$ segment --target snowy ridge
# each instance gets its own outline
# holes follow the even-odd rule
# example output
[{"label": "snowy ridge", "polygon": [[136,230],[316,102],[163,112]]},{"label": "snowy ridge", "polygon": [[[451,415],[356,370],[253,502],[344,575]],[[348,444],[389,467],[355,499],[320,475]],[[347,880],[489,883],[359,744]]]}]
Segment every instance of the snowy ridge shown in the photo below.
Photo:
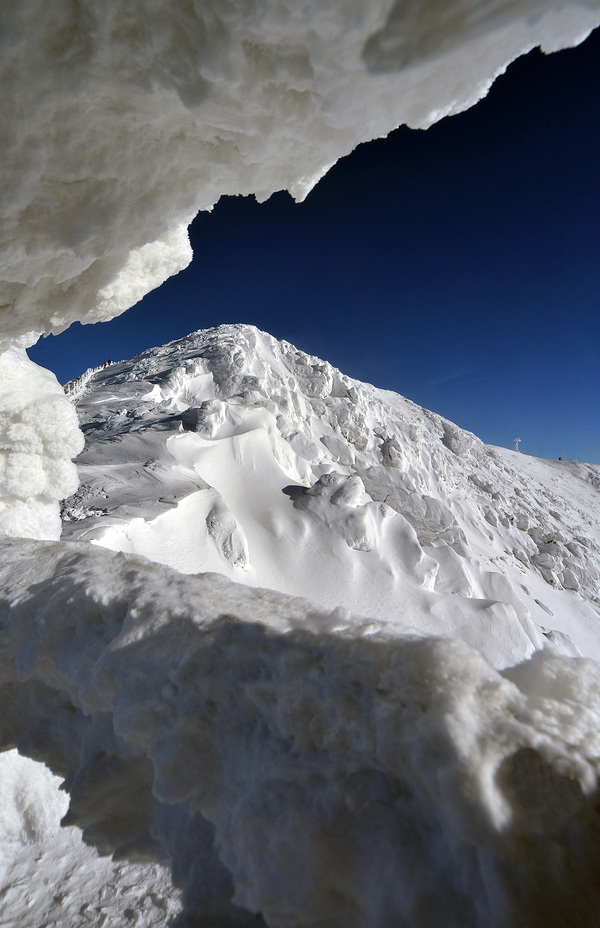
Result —
[{"label": "snowy ridge", "polygon": [[78,397],[94,374],[104,368],[105,364],[90,368],[85,371],[79,377],[67,382],[63,387],[66,396],[72,399],[74,399]]},{"label": "snowy ridge", "polygon": [[[600,656],[595,633],[600,614],[597,592],[600,558],[597,527],[600,468],[575,462],[545,462],[485,445],[472,434],[394,394],[354,381],[326,363],[249,326],[223,326],[176,341],[100,372],[77,405],[87,447],[78,460],[81,488],[65,504],[65,538],[83,538],[113,549],[137,553],[189,573],[212,569],[246,584],[307,596],[324,608],[340,607],[392,623],[397,630],[457,634],[500,666],[525,658],[543,644],[545,632],[565,652]],[[494,626],[503,645],[497,647],[487,628]]]}]

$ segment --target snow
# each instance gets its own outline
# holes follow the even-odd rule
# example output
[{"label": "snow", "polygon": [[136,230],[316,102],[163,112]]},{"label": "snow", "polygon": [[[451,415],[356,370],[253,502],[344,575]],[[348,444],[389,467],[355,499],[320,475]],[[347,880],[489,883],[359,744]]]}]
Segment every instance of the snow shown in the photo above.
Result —
[{"label": "snow", "polygon": [[596,844],[600,736],[599,467],[576,462],[544,461],[483,444],[476,436],[392,393],[353,380],[326,363],[247,325],[206,330],[85,375],[72,394],[87,444],[77,460],[81,486],[63,505],[64,533],[60,542],[5,538],[0,579],[0,744],[34,760],[4,754],[0,893],[6,925],[60,924],[105,918],[117,923],[167,924],[178,910],[176,925],[369,926],[424,928],[595,925],[600,902]]},{"label": "snow", "polygon": [[114,317],[191,260],[187,224],[225,194],[254,194],[260,201],[283,188],[300,201],[341,155],[403,123],[423,128],[478,101],[512,59],[538,45],[547,52],[578,43],[600,22],[598,2],[383,0],[262,0],[252,5],[201,0],[107,0],[102,4],[24,0],[0,8],[0,72],[3,90],[0,257],[0,650],[0,920],[5,926],[219,924],[276,928],[499,928],[597,925],[600,883],[596,852],[600,698],[598,467],[572,462],[546,462],[482,444],[476,437],[399,397],[351,380],[325,363],[249,327],[220,327],[83,376],[64,393],[52,375],[30,363],[22,350],[44,333]]},{"label": "snow", "polygon": [[[477,652],[457,641],[399,636],[275,592],[249,589],[218,575],[187,576],[140,558],[71,542],[6,541],[2,586],[2,700],[10,699],[18,684],[21,710],[0,715],[1,738],[44,760],[68,782],[71,796],[67,824],[80,824],[88,841],[118,857],[156,854],[171,860],[189,918],[232,918],[231,924],[248,924],[239,908],[261,913],[268,925],[562,925],[571,923],[573,900],[582,899],[580,925],[591,925],[599,902],[594,832],[599,749],[600,671],[595,661],[562,657],[545,648],[515,668],[498,673]],[[551,869],[552,882],[538,879]]]},{"label": "snow", "polygon": [[2,888],[1,925],[5,928],[59,928],[66,925],[101,925],[118,912],[128,924],[154,928],[165,925],[165,917],[175,917],[179,907],[179,893],[172,887],[168,870],[158,865],[139,865],[99,858],[93,850],[82,842],[80,830],[75,827],[60,829],[60,821],[68,808],[68,796],[58,790],[60,778],[53,776],[46,767],[10,750],[0,757],[1,780],[0,785],[0,884]]},{"label": "snow", "polygon": [[78,487],[77,470],[71,460],[83,448],[83,437],[79,429],[75,412],[53,374],[30,361],[23,350],[10,349],[0,355],[0,534],[58,540],[61,530],[58,502]]},{"label": "snow", "polygon": [[186,228],[199,209],[210,209],[222,195],[253,194],[261,201],[284,188],[300,201],[335,162],[361,142],[386,135],[402,123],[421,128],[474,104],[513,59],[539,45],[547,52],[581,42],[600,21],[597,0],[559,2],[496,0],[483,4],[474,0],[404,2],[339,0],[264,0],[251,5],[217,0],[106,0],[100,6],[68,0],[4,2],[0,11],[0,77],[3,89],[0,252],[1,346],[34,344],[40,333],[60,332],[74,321],[93,322],[118,315],[192,260]]},{"label": "snow", "polygon": [[328,364],[247,325],[205,330],[95,373],[75,401],[87,446],[78,460],[80,488],[64,505],[64,539],[84,539],[115,550],[139,554],[183,572],[217,571],[238,582],[307,597],[324,609],[343,608],[404,632],[452,633],[480,651],[499,668],[529,657],[551,632],[557,648],[598,658],[596,588],[600,570],[597,524],[600,468],[567,462],[544,462],[483,445],[475,436],[396,395],[350,379]]}]

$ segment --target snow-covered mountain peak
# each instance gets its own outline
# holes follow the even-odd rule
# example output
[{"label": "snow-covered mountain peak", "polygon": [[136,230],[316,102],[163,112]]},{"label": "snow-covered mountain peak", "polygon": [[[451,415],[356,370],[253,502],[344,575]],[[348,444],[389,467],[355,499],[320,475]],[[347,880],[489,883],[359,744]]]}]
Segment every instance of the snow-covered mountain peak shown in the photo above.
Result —
[{"label": "snow-covered mountain peak", "polygon": [[478,647],[492,663],[503,666],[524,658],[549,641],[567,653],[598,653],[590,629],[599,618],[595,584],[600,574],[599,546],[589,514],[598,512],[599,468],[574,462],[546,462],[483,444],[476,436],[395,394],[352,379],[329,364],[250,326],[227,325],[188,336],[91,374],[75,401],[87,445],[78,462],[82,487],[64,505],[65,538],[86,538],[111,549],[138,553],[187,573],[214,570],[242,583],[309,597],[320,607],[343,607],[373,620],[377,627],[423,633],[453,634]]}]

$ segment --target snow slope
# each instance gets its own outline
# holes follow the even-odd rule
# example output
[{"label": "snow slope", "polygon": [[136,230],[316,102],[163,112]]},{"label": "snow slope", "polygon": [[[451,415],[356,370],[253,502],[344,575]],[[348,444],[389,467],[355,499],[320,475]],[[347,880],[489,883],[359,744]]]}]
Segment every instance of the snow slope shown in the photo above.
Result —
[{"label": "snow slope", "polygon": [[[572,462],[541,461],[481,443],[475,436],[393,394],[350,379],[327,364],[248,326],[220,326],[80,378],[74,399],[87,442],[78,462],[82,486],[64,505],[65,541],[4,540],[0,575],[0,744],[48,765],[70,795],[64,833],[55,837],[64,804],[51,777],[10,752],[1,759],[5,801],[0,822],[2,924],[31,928],[44,924],[167,924],[179,906],[178,927],[217,925],[316,928],[595,928],[600,914],[597,844],[600,731],[598,467]],[[89,846],[116,859],[96,864]],[[176,889],[165,885],[168,864]]]},{"label": "snow slope", "polygon": [[600,20],[598,0],[467,0],[402,2],[162,0],[22,0],[0,6],[0,75],[3,87],[0,246],[0,386],[0,530],[4,535],[0,573],[0,745],[49,764],[71,795],[67,820],[101,851],[143,862],[98,864],[71,829],[55,835],[64,804],[50,775],[9,752],[2,756],[0,917],[3,925],[161,924],[178,904],[154,859],[171,864],[184,909],[178,925],[363,926],[592,926],[597,924],[598,665],[573,653],[597,657],[597,470],[577,463],[537,462],[493,448],[400,399],[348,381],[329,367],[248,329],[192,337],[188,349],[178,345],[93,376],[76,388],[89,442],[80,464],[85,483],[65,507],[72,542],[11,540],[10,535],[58,539],[58,500],[76,489],[70,458],[82,447],[72,407],[53,378],[13,350],[72,323],[112,318],[190,261],[186,225],[223,194],[254,193],[260,200],[282,188],[300,200],[341,155],[402,123],[422,127],[476,102],[512,59],[538,44],[548,51],[580,42]]},{"label": "snow slope", "polygon": [[94,373],[75,402],[87,445],[78,459],[80,489],[63,504],[64,538],[90,540],[114,550],[137,553],[186,573],[215,570],[236,581],[305,597],[324,609],[343,608],[404,632],[452,634],[481,651],[496,667],[523,660],[550,639],[560,651],[600,658],[598,582],[600,575],[600,467],[572,462],[539,461],[519,453],[484,446],[474,435],[394,394],[352,380],[327,364],[248,326],[223,326],[185,338]]}]

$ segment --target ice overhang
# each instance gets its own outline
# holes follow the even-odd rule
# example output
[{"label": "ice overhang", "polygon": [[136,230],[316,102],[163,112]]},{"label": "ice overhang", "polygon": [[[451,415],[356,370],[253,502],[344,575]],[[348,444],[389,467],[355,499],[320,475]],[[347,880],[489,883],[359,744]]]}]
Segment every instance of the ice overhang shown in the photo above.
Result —
[{"label": "ice overhang", "polygon": [[385,135],[401,124],[422,128],[474,104],[513,59],[537,46],[548,52],[580,43],[600,21],[599,1],[553,2],[534,0],[370,0],[369,4],[346,0],[267,0],[251,5],[235,0],[103,0],[102,4],[82,0],[23,0],[3,5],[0,15],[0,72],[3,88],[1,186],[0,346],[33,344],[42,333],[58,333],[75,321],[94,322],[118,315],[192,260],[186,228],[199,210],[210,209],[223,194],[254,194],[260,201],[285,188],[299,201],[339,158],[362,142]]}]

